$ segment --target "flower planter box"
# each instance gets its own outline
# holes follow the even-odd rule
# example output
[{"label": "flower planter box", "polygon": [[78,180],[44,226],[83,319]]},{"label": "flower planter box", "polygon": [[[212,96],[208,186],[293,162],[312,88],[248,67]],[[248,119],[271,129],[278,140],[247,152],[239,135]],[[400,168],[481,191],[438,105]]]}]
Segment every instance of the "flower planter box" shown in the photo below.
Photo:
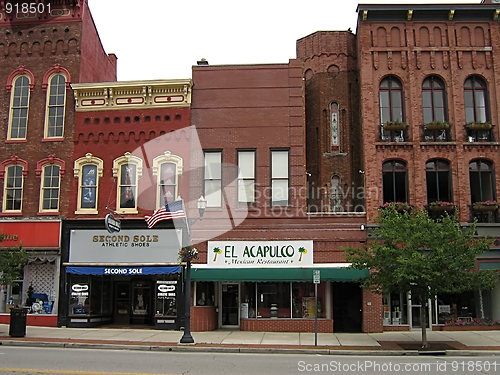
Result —
[{"label": "flower planter box", "polygon": [[500,330],[500,325],[464,325],[462,326],[444,325],[435,330],[448,331],[485,331],[496,330]]},{"label": "flower planter box", "polygon": [[437,124],[429,123],[430,124],[426,124],[425,127],[426,130],[445,130],[449,128],[449,124],[445,123],[441,123]]},{"label": "flower planter box", "polygon": [[476,211],[495,211],[497,208],[498,210],[498,205],[476,205],[472,208]]},{"label": "flower planter box", "polygon": [[393,130],[398,131],[403,130],[406,128],[406,124],[384,124],[383,127],[384,130],[392,131]]},{"label": "flower planter box", "polygon": [[470,123],[472,124],[468,124],[467,127],[470,130],[490,130],[492,127],[493,126],[489,123]]},{"label": "flower planter box", "polygon": [[455,205],[438,206],[436,205],[429,205],[429,210],[436,211],[450,211],[454,209],[455,207]]}]

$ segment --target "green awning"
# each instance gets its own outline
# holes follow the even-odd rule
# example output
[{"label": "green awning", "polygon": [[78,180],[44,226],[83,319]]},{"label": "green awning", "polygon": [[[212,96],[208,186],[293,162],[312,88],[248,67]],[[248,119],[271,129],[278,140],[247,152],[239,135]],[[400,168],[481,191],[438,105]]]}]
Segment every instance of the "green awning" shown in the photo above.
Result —
[{"label": "green awning", "polygon": [[360,279],[369,275],[369,269],[361,270],[342,268],[301,268],[279,269],[269,268],[247,269],[215,269],[193,268],[191,274],[192,281],[214,281],[237,282],[247,281],[254,282],[288,282],[292,281],[303,282],[313,282],[313,270],[319,269],[321,281],[356,282]]}]

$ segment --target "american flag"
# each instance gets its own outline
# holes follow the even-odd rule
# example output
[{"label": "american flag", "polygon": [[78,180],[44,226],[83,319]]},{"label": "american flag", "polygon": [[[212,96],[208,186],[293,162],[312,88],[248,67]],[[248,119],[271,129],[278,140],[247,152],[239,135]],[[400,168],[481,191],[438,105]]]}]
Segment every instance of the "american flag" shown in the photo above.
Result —
[{"label": "american flag", "polygon": [[183,205],[182,201],[176,201],[169,203],[154,212],[152,216],[145,216],[145,219],[148,225],[148,228],[151,228],[159,222],[164,220],[175,219],[181,219],[186,218],[185,211],[184,213]]}]

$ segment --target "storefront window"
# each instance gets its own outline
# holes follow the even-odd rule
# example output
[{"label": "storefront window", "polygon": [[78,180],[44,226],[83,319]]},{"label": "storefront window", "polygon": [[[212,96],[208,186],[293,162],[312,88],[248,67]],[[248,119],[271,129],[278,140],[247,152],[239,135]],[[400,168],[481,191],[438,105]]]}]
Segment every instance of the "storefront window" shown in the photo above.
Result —
[{"label": "storefront window", "polygon": [[69,305],[69,314],[73,315],[90,314],[90,277],[86,276],[72,276],[70,282],[71,287]]},{"label": "storefront window", "polygon": [[392,293],[388,294],[383,294],[383,325],[404,325],[408,324],[407,311],[407,301],[406,294],[402,293]]},{"label": "storefront window", "polygon": [[111,307],[110,280],[102,276],[71,276],[70,284],[71,286],[69,308],[69,315],[103,315],[110,314]]},{"label": "storefront window", "polygon": [[213,282],[197,282],[195,288],[196,291],[195,306],[215,306],[215,295],[214,290],[215,290]]},{"label": "storefront window", "polygon": [[459,294],[439,294],[437,297],[438,319],[438,324],[444,324],[449,321],[463,320],[464,321],[476,318],[476,306],[474,298],[474,292],[470,291]]},{"label": "storefront window", "polygon": [[291,318],[290,309],[290,283],[259,283],[257,286],[257,318]]},{"label": "storefront window", "polygon": [[[293,305],[292,318],[315,318],[315,287],[313,283],[303,282],[301,283],[292,283],[292,297]],[[320,283],[318,286],[318,318],[326,318],[324,305],[325,297],[325,283]]]},{"label": "storefront window", "polygon": [[156,285],[156,316],[171,317],[177,317],[177,305],[178,285],[177,274],[175,278],[166,276],[163,280],[157,280]]}]

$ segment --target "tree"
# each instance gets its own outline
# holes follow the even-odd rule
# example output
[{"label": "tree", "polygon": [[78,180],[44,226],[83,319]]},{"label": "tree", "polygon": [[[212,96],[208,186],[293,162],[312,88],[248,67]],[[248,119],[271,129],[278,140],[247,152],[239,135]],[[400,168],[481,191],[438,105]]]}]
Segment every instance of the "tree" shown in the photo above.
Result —
[{"label": "tree", "polygon": [[427,347],[426,324],[426,301],[433,300],[438,293],[460,293],[465,291],[493,289],[498,276],[496,271],[475,271],[476,256],[489,250],[492,241],[486,238],[474,239],[475,222],[468,228],[462,228],[455,216],[444,215],[441,219],[434,220],[429,217],[427,211],[421,210],[399,212],[392,208],[380,210],[381,215],[377,220],[379,227],[373,230],[376,240],[370,242],[363,248],[345,248],[347,261],[352,263],[351,268],[360,269],[370,269],[370,275],[362,280],[364,287],[380,294],[384,292],[394,292],[411,293],[412,298],[418,298],[421,302],[422,347]]},{"label": "tree", "polygon": [[[19,279],[21,270],[23,266],[27,263],[28,259],[28,255],[22,247],[22,243],[19,247],[8,247],[0,248],[0,285],[9,285],[13,284],[15,280]],[[2,233],[0,233],[0,242],[3,242],[5,235]]]}]

